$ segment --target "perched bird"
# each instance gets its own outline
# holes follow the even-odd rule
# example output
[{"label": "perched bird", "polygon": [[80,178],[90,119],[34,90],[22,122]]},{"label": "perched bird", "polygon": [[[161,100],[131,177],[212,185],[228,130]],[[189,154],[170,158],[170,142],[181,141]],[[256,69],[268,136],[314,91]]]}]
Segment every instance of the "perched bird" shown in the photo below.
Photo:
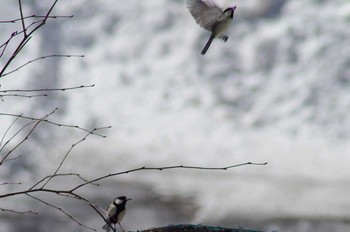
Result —
[{"label": "perched bird", "polygon": [[197,23],[202,27],[207,30],[211,32],[211,36],[200,54],[205,55],[212,42],[214,38],[219,38],[226,42],[228,38],[226,32],[233,19],[234,12],[237,6],[227,8],[223,11],[214,3],[207,0],[187,0],[187,7]]},{"label": "perched bird", "polygon": [[106,215],[106,220],[107,222],[102,228],[108,232],[112,229],[112,225],[114,225],[114,228],[113,228],[115,231],[115,225],[117,222],[123,231],[124,231],[120,223],[124,216],[126,212],[126,210],[125,206],[127,202],[127,201],[131,200],[131,199],[124,196],[121,196],[114,199],[113,203],[110,204],[107,210]]}]

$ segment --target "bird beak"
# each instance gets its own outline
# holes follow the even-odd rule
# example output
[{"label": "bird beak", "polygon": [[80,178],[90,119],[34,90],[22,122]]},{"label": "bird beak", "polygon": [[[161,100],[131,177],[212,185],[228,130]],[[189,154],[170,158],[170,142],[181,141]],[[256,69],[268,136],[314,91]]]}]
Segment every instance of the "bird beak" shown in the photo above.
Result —
[{"label": "bird beak", "polygon": [[232,11],[236,11],[235,10],[237,7],[235,5],[233,8],[232,6]]},{"label": "bird beak", "polygon": [[130,198],[126,198],[126,201],[133,200]]}]

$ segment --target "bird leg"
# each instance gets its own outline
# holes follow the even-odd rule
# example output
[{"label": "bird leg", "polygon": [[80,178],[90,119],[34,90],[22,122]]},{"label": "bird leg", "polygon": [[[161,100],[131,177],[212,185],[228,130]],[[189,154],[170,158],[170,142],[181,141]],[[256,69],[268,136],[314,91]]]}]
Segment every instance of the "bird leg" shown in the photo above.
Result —
[{"label": "bird leg", "polygon": [[115,232],[116,232],[116,226],[111,223],[112,224],[109,224],[111,229]]},{"label": "bird leg", "polygon": [[125,232],[123,228],[119,222],[118,223],[123,232]]},{"label": "bird leg", "polygon": [[219,38],[222,39],[225,43],[228,39],[228,36],[224,35]]}]

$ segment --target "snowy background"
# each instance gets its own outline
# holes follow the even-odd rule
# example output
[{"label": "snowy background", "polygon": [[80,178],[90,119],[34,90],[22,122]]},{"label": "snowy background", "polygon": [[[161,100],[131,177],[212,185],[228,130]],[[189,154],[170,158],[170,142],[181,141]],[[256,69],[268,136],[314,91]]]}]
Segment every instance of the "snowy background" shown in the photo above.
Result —
[{"label": "snowy background", "polygon": [[[63,123],[89,128],[112,125],[112,129],[106,131],[107,139],[92,137],[73,151],[62,171],[77,171],[90,178],[105,174],[142,166],[187,165],[218,167],[247,162],[269,162],[267,166],[247,166],[223,172],[190,171],[146,172],[119,176],[98,188],[90,188],[86,190],[91,197],[103,196],[110,199],[122,193],[139,200],[139,205],[146,204],[147,198],[175,203],[169,215],[182,210],[183,215],[159,219],[159,207],[152,214],[147,207],[137,206],[137,200],[130,204],[130,215],[125,218],[126,229],[133,230],[179,222],[196,223],[281,231],[350,231],[349,167],[350,163],[350,29],[350,2],[345,0],[301,1],[283,0],[217,1],[222,6],[238,5],[227,43],[215,40],[205,57],[199,53],[210,35],[197,25],[186,8],[184,1],[176,0],[127,1],[105,0],[60,0],[54,10],[54,15],[75,15],[72,19],[51,20],[32,40],[9,70],[29,60],[43,55],[60,54],[84,54],[86,58],[50,59],[37,62],[0,80],[1,89],[50,88],[95,84],[94,88],[51,94],[48,98],[34,99],[5,98],[0,104],[0,112],[17,113],[40,117],[57,107],[60,111],[51,118]],[[0,175],[23,180],[52,173],[57,163],[73,143],[83,136],[79,131],[53,127],[42,127],[24,149],[32,155],[1,171]],[[1,20],[16,19],[19,15],[17,1],[3,0],[0,9]],[[27,0],[25,7],[27,14],[44,14],[52,1]],[[21,28],[19,24],[0,24],[0,40],[4,42],[12,32]],[[1,136],[14,119],[6,117],[0,117]],[[22,230],[2,220],[9,232]],[[62,214],[56,213],[52,221],[68,221]],[[73,224],[73,231],[87,231]],[[30,226],[35,230],[48,231],[40,227]],[[89,220],[88,225],[100,228]]]}]

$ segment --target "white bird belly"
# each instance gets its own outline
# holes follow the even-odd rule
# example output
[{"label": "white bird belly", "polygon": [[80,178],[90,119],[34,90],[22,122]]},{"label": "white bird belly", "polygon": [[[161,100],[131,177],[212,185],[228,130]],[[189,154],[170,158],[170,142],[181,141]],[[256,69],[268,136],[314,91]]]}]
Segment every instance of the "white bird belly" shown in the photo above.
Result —
[{"label": "white bird belly", "polygon": [[126,212],[126,210],[123,211],[119,213],[117,221],[120,222],[121,222]]},{"label": "white bird belly", "polygon": [[228,19],[224,21],[220,23],[219,23],[215,29],[215,36],[218,37],[226,35],[226,33],[232,21],[231,19]]}]

